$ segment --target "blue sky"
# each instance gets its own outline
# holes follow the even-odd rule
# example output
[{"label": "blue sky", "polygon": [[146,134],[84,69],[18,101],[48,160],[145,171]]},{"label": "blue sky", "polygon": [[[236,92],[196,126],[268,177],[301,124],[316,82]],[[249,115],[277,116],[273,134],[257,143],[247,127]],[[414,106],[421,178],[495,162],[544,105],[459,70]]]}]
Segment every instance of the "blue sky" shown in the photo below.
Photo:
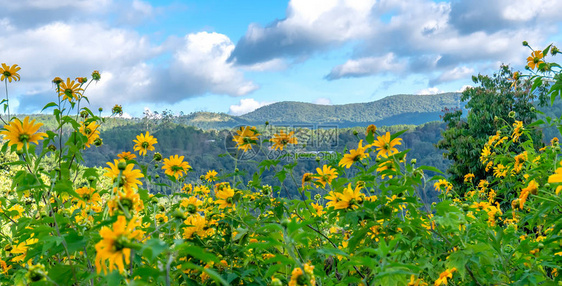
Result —
[{"label": "blue sky", "polygon": [[562,37],[559,13],[562,9],[562,0],[462,0],[448,1],[416,0],[361,0],[223,1],[59,0],[0,0],[0,63],[19,64],[22,81],[9,85],[12,108],[21,113],[38,112],[45,103],[56,100],[51,80],[55,77],[89,76],[94,69],[101,72],[103,80],[90,86],[86,93],[93,109],[121,104],[128,115],[141,116],[146,107],[153,111],[171,110],[175,113],[202,111],[224,112],[236,115],[246,113],[266,104],[281,101],[298,101],[325,104],[341,104],[372,101],[394,94],[428,94],[461,90],[471,83],[471,74],[491,74],[504,62],[521,71],[531,50],[520,45],[525,40],[539,50],[551,43],[560,44]]}]

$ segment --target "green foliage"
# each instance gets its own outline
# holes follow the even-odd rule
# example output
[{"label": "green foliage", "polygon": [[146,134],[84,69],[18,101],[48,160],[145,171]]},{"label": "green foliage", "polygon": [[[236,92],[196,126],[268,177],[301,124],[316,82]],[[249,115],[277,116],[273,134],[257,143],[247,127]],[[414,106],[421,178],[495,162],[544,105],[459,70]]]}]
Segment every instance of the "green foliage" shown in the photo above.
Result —
[{"label": "green foliage", "polygon": [[[489,136],[493,135],[504,125],[512,126],[516,121],[522,121],[524,125],[528,125],[537,118],[533,101],[538,98],[543,105],[545,97],[544,88],[534,93],[529,92],[531,82],[523,81],[519,84],[513,82],[514,73],[506,66],[502,66],[498,72],[491,76],[483,75],[474,76],[472,81],[480,86],[466,89],[462,94],[461,99],[466,102],[468,113],[466,119],[462,118],[462,110],[450,110],[443,116],[443,120],[447,125],[447,130],[442,133],[443,138],[438,142],[437,147],[446,151],[445,158],[450,160],[451,164],[447,171],[450,176],[449,180],[464,193],[463,188],[464,176],[469,173],[474,174],[476,181],[486,180],[490,175],[480,161],[481,151],[487,141]],[[536,129],[531,133],[536,149],[540,148],[542,135],[540,130]],[[511,150],[522,150],[515,143]]]}]

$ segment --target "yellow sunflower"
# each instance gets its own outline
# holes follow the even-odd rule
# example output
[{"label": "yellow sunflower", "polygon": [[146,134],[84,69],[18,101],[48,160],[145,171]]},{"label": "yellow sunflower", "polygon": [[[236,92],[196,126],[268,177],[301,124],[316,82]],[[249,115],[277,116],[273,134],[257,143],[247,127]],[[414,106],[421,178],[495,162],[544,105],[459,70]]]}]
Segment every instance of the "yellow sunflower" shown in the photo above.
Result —
[{"label": "yellow sunflower", "polygon": [[291,144],[298,144],[297,138],[295,137],[294,136],[294,131],[292,131],[288,134],[285,133],[284,130],[280,130],[279,134],[274,134],[274,137],[269,141],[275,144],[273,146],[275,150],[279,150],[277,149],[283,150],[286,145]]},{"label": "yellow sunflower", "polygon": [[233,136],[233,141],[236,142],[236,146],[239,150],[241,149],[245,152],[249,150],[247,149],[252,149],[252,145],[257,143],[259,134],[255,128],[256,127],[244,126],[246,127],[241,127],[235,132],[238,134]]},{"label": "yellow sunflower", "polygon": [[20,81],[20,77],[18,73],[17,73],[21,68],[16,64],[12,65],[11,67],[6,64],[7,63],[2,63],[0,69],[0,81],[8,80],[11,84],[12,80],[16,81]]},{"label": "yellow sunflower", "polygon": [[216,196],[217,200],[216,199],[216,204],[218,204],[221,209],[229,207],[235,207],[233,199],[234,195],[234,190],[228,185],[224,187],[216,192]]},{"label": "yellow sunflower", "polygon": [[391,155],[395,153],[398,153],[398,149],[394,147],[401,144],[401,138],[396,138],[392,140],[391,139],[390,132],[385,132],[387,133],[382,136],[378,136],[376,141],[372,144],[376,147],[377,154],[377,158],[381,156],[386,158],[389,155]]},{"label": "yellow sunflower", "polygon": [[110,178],[115,183],[119,177],[120,172],[119,167],[119,163],[123,164],[124,162],[126,166],[122,172],[120,180],[117,185],[127,190],[129,189],[138,188],[138,185],[142,185],[142,182],[137,179],[145,177],[140,170],[136,169],[133,170],[134,164],[126,164],[123,160],[117,161],[119,160],[114,160],[114,163],[108,162],[109,168],[107,167],[103,168],[106,170],[105,176]]},{"label": "yellow sunflower", "polygon": [[42,132],[36,132],[44,124],[40,123],[35,124],[35,119],[29,122],[29,116],[25,116],[23,123],[20,119],[16,118],[9,123],[10,124],[4,126],[4,130],[0,132],[0,134],[5,136],[5,139],[9,140],[9,146],[16,145],[18,150],[21,150],[26,143],[33,143],[38,144],[38,140],[43,140],[44,137],[47,137],[47,134]]},{"label": "yellow sunflower", "polygon": [[356,150],[354,149],[350,150],[349,154],[345,154],[338,164],[340,166],[345,166],[346,168],[350,168],[352,164],[358,161],[360,161],[367,157],[369,157],[369,154],[364,151],[369,147],[371,147],[369,145],[365,146],[362,146],[362,141],[361,139]]},{"label": "yellow sunflower", "polygon": [[183,162],[184,156],[183,156],[174,155],[169,158],[165,158],[163,162],[164,166],[161,168],[165,170],[165,174],[172,176],[174,176],[177,180],[182,174],[187,172],[191,167],[188,162],[184,161]]},{"label": "yellow sunflower", "polygon": [[312,266],[306,263],[306,264],[302,265],[304,266],[304,273],[301,267],[294,268],[291,274],[291,279],[288,284],[289,286],[306,285],[316,285],[315,277],[313,273],[314,266]]},{"label": "yellow sunflower", "polygon": [[134,151],[139,151],[139,155],[143,156],[146,155],[147,151],[155,151],[154,144],[157,144],[157,139],[149,134],[148,130],[145,135],[143,134],[138,135],[135,140],[132,141],[136,143],[134,146]]},{"label": "yellow sunflower", "polygon": [[314,178],[325,188],[326,184],[331,184],[332,180],[336,178],[337,178],[338,174],[336,170],[330,166],[325,165],[321,168],[323,169],[318,168],[316,169],[318,174],[318,176]]},{"label": "yellow sunflower", "polygon": [[199,215],[194,215],[189,217],[183,222],[188,226],[184,229],[183,238],[186,239],[191,239],[193,235],[193,234],[197,234],[199,237],[203,238],[211,234],[212,234],[212,230],[209,228],[207,228],[207,223],[204,217],[203,217]]},{"label": "yellow sunflower", "polygon": [[304,173],[302,179],[302,184],[301,186],[303,187],[308,184],[310,184],[312,183],[313,175],[312,173]]},{"label": "yellow sunflower", "polygon": [[117,221],[113,225],[113,229],[105,226],[99,231],[102,238],[95,246],[96,252],[95,264],[96,264],[97,273],[101,273],[102,268],[105,274],[107,274],[107,268],[106,261],[109,261],[109,272],[111,272],[117,268],[121,274],[125,272],[125,266],[130,263],[131,244],[135,239],[139,239],[142,234],[142,230],[135,230],[135,227],[140,226],[140,220],[134,217],[129,223],[124,216],[119,216]]},{"label": "yellow sunflower", "polygon": [[214,170],[210,170],[206,173],[205,178],[206,180],[210,182],[216,181],[217,179],[217,175],[218,173]]},{"label": "yellow sunflower", "polygon": [[359,208],[359,205],[364,201],[363,196],[360,192],[362,188],[359,184],[353,189],[350,184],[344,189],[343,193],[339,197],[339,201],[335,204],[334,209],[345,209],[350,208],[355,209]]},{"label": "yellow sunflower", "polygon": [[100,131],[98,130],[99,126],[95,121],[93,121],[86,125],[86,122],[83,122],[79,130],[84,136],[87,136],[87,142],[85,143],[85,147],[90,147],[90,145],[94,143],[95,140],[99,138]]},{"label": "yellow sunflower", "polygon": [[132,160],[136,158],[136,155],[130,152],[123,152],[117,155],[118,159],[119,158],[127,161]]},{"label": "yellow sunflower", "polygon": [[540,65],[540,63],[544,63],[544,61],[542,59],[544,56],[542,52],[543,51],[533,51],[531,56],[527,58],[527,65],[528,65],[530,69],[534,69]]},{"label": "yellow sunflower", "polygon": [[135,190],[131,189],[126,189],[123,191],[118,191],[118,195],[115,199],[108,201],[109,215],[113,215],[117,209],[118,210],[124,211],[125,208],[129,212],[133,211],[138,212],[142,211],[144,208],[144,204],[139,195]]},{"label": "yellow sunflower", "polygon": [[62,100],[69,100],[67,101],[71,102],[74,100],[78,100],[81,95],[82,95],[83,89],[79,86],[82,85],[78,82],[74,83],[76,82],[73,80],[71,82],[70,78],[67,78],[66,84],[64,81],[60,83],[59,88],[59,96],[63,96]]},{"label": "yellow sunflower", "polygon": [[74,200],[76,203],[77,207],[85,209],[89,207],[95,211],[96,212],[102,211],[101,210],[101,198],[94,188],[86,187],[81,187],[83,188],[76,189],[76,194],[80,195],[80,199],[75,198]]}]

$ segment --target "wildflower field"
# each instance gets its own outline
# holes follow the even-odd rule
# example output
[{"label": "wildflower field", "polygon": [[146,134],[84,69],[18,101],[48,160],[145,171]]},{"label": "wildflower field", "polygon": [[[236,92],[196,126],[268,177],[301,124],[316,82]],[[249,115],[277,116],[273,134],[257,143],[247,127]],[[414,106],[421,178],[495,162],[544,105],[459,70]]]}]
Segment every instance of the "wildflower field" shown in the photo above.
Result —
[{"label": "wildflower field", "polygon": [[[293,171],[297,163],[282,165],[278,158],[256,162],[260,171],[246,178],[237,167],[226,174],[208,170],[204,176],[195,177],[183,153],[164,158],[159,151],[157,139],[148,130],[131,139],[131,151],[121,153],[103,168],[84,168],[82,151],[104,144],[98,129],[108,118],[89,109],[85,92],[103,78],[95,70],[91,76],[52,80],[56,101],[46,104],[44,111],[53,113],[59,127],[54,130],[42,130],[42,123],[28,117],[19,119],[10,115],[9,86],[20,80],[18,65],[1,64],[0,75],[5,87],[1,157],[3,162],[0,179],[0,285],[432,285],[562,285],[562,178],[561,149],[557,138],[546,144],[532,136],[538,127],[553,126],[562,131],[562,117],[524,123],[516,109],[488,136],[483,148],[470,151],[479,157],[478,162],[466,162],[484,169],[483,173],[464,172],[459,183],[452,183],[445,171],[418,165],[407,157],[408,150],[400,150],[402,132],[379,132],[374,125],[369,126],[358,145],[329,160],[318,160],[318,169],[299,175]],[[552,102],[562,99],[562,77],[559,65],[548,60],[560,51],[552,45],[543,50],[532,50],[525,73],[509,71],[511,81],[507,89],[531,95],[542,89]],[[272,136],[264,137],[258,127],[239,127],[233,137],[239,157],[263,141],[277,151],[299,143],[294,133],[281,131]],[[440,193],[439,202],[429,205],[422,202],[417,191],[429,183]],[[267,170],[275,170],[279,183],[274,185],[261,184],[261,175]],[[287,180],[301,186],[297,197],[284,196]],[[123,114],[122,108],[116,104],[111,114]],[[164,187],[165,192],[151,192],[154,186]],[[442,174],[430,178],[428,172]]]}]

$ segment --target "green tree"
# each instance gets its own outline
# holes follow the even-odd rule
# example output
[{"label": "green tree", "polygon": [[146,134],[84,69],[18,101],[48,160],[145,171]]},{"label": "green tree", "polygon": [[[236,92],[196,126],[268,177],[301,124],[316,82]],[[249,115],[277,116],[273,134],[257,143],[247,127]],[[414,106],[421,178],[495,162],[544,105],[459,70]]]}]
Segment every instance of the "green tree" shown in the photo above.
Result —
[{"label": "green tree", "polygon": [[[525,127],[537,118],[533,102],[537,99],[540,106],[544,106],[547,102],[545,88],[540,88],[531,93],[531,83],[527,80],[522,79],[506,65],[502,65],[497,73],[491,76],[485,75],[472,76],[473,82],[479,86],[466,89],[460,98],[465,103],[468,110],[467,118],[462,118],[462,109],[446,110],[443,120],[447,125],[447,129],[441,133],[443,138],[436,144],[438,148],[446,151],[443,156],[452,162],[447,171],[450,175],[449,180],[460,192],[464,194],[464,175],[471,173],[475,175],[475,182],[489,178],[492,172],[486,172],[485,167],[480,161],[481,152],[489,136],[493,135],[504,125],[512,126],[515,121],[522,121]],[[536,144],[535,148],[540,148],[542,134],[540,130],[536,129],[531,132],[533,140]],[[511,144],[512,152],[518,152],[521,147],[517,144]]]}]

